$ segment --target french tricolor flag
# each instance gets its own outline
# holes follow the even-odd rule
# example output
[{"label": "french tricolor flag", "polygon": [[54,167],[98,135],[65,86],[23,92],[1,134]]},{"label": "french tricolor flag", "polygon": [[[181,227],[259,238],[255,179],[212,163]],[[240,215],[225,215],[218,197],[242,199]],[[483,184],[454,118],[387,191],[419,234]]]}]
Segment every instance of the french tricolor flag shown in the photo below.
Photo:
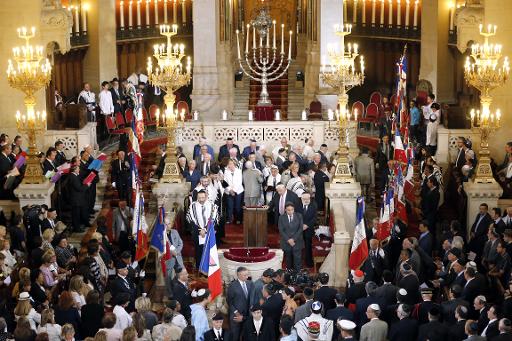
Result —
[{"label": "french tricolor flag", "polygon": [[393,199],[393,194],[386,191],[383,194],[383,201],[378,225],[378,229],[376,237],[380,241],[386,240],[390,235],[390,230],[392,223],[392,217],[390,209],[390,204]]},{"label": "french tricolor flag", "polygon": [[399,129],[395,129],[394,149],[394,160],[406,164],[408,160],[406,154],[403,143],[401,138]]},{"label": "french tricolor flag", "polygon": [[214,225],[212,220],[210,220],[207,227],[207,232],[206,232],[204,248],[199,268],[199,271],[208,276],[208,287],[211,293],[211,298],[212,300],[217,296],[221,294],[223,285],[222,280],[222,276],[216,243],[216,239]]},{"label": "french tricolor flag", "polygon": [[412,160],[413,159],[409,158],[404,184],[404,192],[405,198],[411,202],[415,200],[414,191],[414,178],[413,180],[414,172],[414,168],[412,164]]},{"label": "french tricolor flag", "polygon": [[349,265],[350,269],[355,270],[359,269],[367,258],[368,256],[368,245],[366,239],[366,231],[364,217],[365,208],[363,196],[357,199],[356,223],[350,256],[349,259]]}]

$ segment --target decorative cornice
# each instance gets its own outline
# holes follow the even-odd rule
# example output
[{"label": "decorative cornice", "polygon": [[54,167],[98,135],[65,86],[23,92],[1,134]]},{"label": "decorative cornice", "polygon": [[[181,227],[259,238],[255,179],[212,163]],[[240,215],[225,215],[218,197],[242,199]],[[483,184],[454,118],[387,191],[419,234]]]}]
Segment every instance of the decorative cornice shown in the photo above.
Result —
[{"label": "decorative cornice", "polygon": [[471,41],[477,41],[480,39],[479,34],[479,26],[484,20],[484,7],[481,1],[468,1],[466,5],[456,10],[455,17],[455,24],[457,28],[457,47],[460,52],[463,53],[468,49],[468,43]]},{"label": "decorative cornice", "polygon": [[70,11],[63,8],[59,0],[45,0],[43,3],[43,7],[41,13],[41,28],[40,28],[43,44],[48,45],[49,43],[56,42],[61,53],[65,53],[71,49],[71,44],[70,39],[72,31],[72,15]]}]

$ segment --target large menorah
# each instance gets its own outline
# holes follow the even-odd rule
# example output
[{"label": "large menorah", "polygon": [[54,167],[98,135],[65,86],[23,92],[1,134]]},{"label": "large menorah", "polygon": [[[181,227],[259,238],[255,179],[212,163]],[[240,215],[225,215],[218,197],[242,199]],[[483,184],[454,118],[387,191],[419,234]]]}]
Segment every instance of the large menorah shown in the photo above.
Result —
[{"label": "large menorah", "polygon": [[[284,75],[290,66],[291,60],[292,31],[289,31],[290,38],[289,47],[288,58],[285,60],[284,45],[284,24],[281,25],[281,49],[278,58],[277,54],[276,37],[276,20],[272,21],[265,9],[262,9],[259,15],[251,24],[247,24],[247,33],[246,37],[244,58],[242,60],[239,38],[239,30],[236,31],[237,35],[237,39],[238,61],[243,72],[252,79],[262,84],[258,106],[267,106],[271,105],[267,88],[268,83],[278,79]],[[252,57],[249,52],[249,46],[251,26],[252,26]],[[273,27],[272,48],[270,45],[270,28]],[[259,45],[257,45],[257,34],[259,37]],[[283,63],[287,65],[282,69]]]}]

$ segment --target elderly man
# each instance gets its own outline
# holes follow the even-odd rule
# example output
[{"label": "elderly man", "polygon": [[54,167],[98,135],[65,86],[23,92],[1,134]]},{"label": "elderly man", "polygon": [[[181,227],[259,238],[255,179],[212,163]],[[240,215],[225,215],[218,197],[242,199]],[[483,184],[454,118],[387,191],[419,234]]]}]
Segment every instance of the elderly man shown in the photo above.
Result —
[{"label": "elderly man", "polygon": [[265,194],[265,203],[268,204],[270,203],[273,197],[276,192],[276,188],[277,184],[279,184],[281,180],[281,174],[279,174],[279,169],[276,165],[272,165],[270,170],[270,174],[265,180],[263,185]]},{"label": "elderly man", "polygon": [[173,277],[175,268],[184,268],[183,259],[181,253],[184,244],[180,236],[178,230],[174,229],[174,225],[171,221],[171,217],[166,215],[165,220],[165,224],[169,242],[170,244],[171,258],[166,261],[166,271],[167,269],[166,278],[166,286],[169,287]]},{"label": "elderly man", "polygon": [[243,158],[248,159],[250,153],[256,153],[257,150],[259,150],[259,145],[258,147],[255,139],[251,139],[250,142],[249,146],[248,146],[243,149],[242,156]]},{"label": "elderly man", "polygon": [[373,188],[375,184],[375,176],[374,161],[368,154],[368,148],[362,148],[361,155],[357,156],[354,161],[354,170],[356,177],[357,181],[361,184],[362,195],[365,196],[369,202],[373,201],[370,189]]},{"label": "elderly man", "polygon": [[221,162],[225,158],[229,158],[230,156],[230,150],[233,148],[237,150],[236,156],[240,158],[240,150],[238,145],[236,145],[231,137],[228,137],[226,140],[224,145],[220,147],[218,157],[218,161]]},{"label": "elderly man", "polygon": [[254,169],[252,161],[245,161],[245,169],[242,176],[243,180],[244,192],[244,198],[245,206],[253,207],[259,205],[262,192],[262,187],[263,179],[262,172],[258,169]]},{"label": "elderly man", "polygon": [[236,168],[241,169],[243,168],[243,161],[237,148],[231,148],[229,151],[229,160],[233,162]]},{"label": "elderly man", "polygon": [[280,215],[285,214],[285,208],[287,203],[292,203],[295,209],[295,212],[302,213],[302,203],[298,196],[294,193],[286,189],[285,185],[279,182],[276,186],[276,192],[273,197],[271,201],[268,205],[269,211],[274,212],[274,223],[278,223]]},{"label": "elderly man", "polygon": [[286,137],[282,137],[280,141],[280,144],[275,147],[272,151],[272,155],[275,160],[277,159],[279,154],[281,153],[280,150],[283,149],[283,150],[286,154],[284,155],[286,155],[291,151],[291,147],[288,143],[288,141]]},{"label": "elderly man", "polygon": [[381,307],[377,304],[371,304],[367,307],[366,314],[369,321],[362,326],[360,336],[360,341],[385,341],[387,338],[388,327],[387,323],[379,319],[379,316],[381,312]]},{"label": "elderly man", "polygon": [[131,221],[133,217],[133,209],[127,206],[127,202],[124,200],[120,200],[117,208],[114,209],[113,214],[113,223],[112,228],[114,236],[114,240],[119,244],[121,250],[130,250],[130,244],[128,238],[130,234],[131,228]]},{"label": "elderly man", "polygon": [[224,180],[227,185],[225,188],[225,194],[227,195],[226,202],[227,215],[226,216],[227,223],[234,221],[240,222],[242,218],[242,201],[244,189],[243,182],[243,177],[241,169],[236,167],[234,161],[230,159],[224,172]]},{"label": "elderly man", "polygon": [[306,159],[311,160],[313,156],[315,153],[314,146],[314,142],[313,138],[306,138],[305,142],[306,144],[303,150],[303,154]]},{"label": "elderly man", "polygon": [[193,159],[196,159],[199,155],[200,157],[202,147],[206,145],[206,149],[205,153],[207,153],[213,156],[214,155],[214,151],[212,147],[211,146],[207,144],[207,140],[206,137],[200,137],[199,142],[199,143],[194,146],[193,153]]}]

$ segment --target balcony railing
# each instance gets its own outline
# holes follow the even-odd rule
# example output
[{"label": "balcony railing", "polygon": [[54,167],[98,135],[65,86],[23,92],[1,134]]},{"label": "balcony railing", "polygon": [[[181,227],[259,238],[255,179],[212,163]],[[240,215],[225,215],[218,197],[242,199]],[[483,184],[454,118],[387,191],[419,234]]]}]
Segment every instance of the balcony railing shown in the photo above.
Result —
[{"label": "balcony railing", "polygon": [[[151,26],[147,27],[146,26],[142,27],[123,28],[125,29],[118,28],[116,33],[117,41],[123,41],[144,39],[148,39],[157,38],[161,37],[159,27],[157,26]],[[190,22],[179,27],[178,32],[179,33],[177,37],[182,37],[191,36],[193,31],[192,23]]]}]

